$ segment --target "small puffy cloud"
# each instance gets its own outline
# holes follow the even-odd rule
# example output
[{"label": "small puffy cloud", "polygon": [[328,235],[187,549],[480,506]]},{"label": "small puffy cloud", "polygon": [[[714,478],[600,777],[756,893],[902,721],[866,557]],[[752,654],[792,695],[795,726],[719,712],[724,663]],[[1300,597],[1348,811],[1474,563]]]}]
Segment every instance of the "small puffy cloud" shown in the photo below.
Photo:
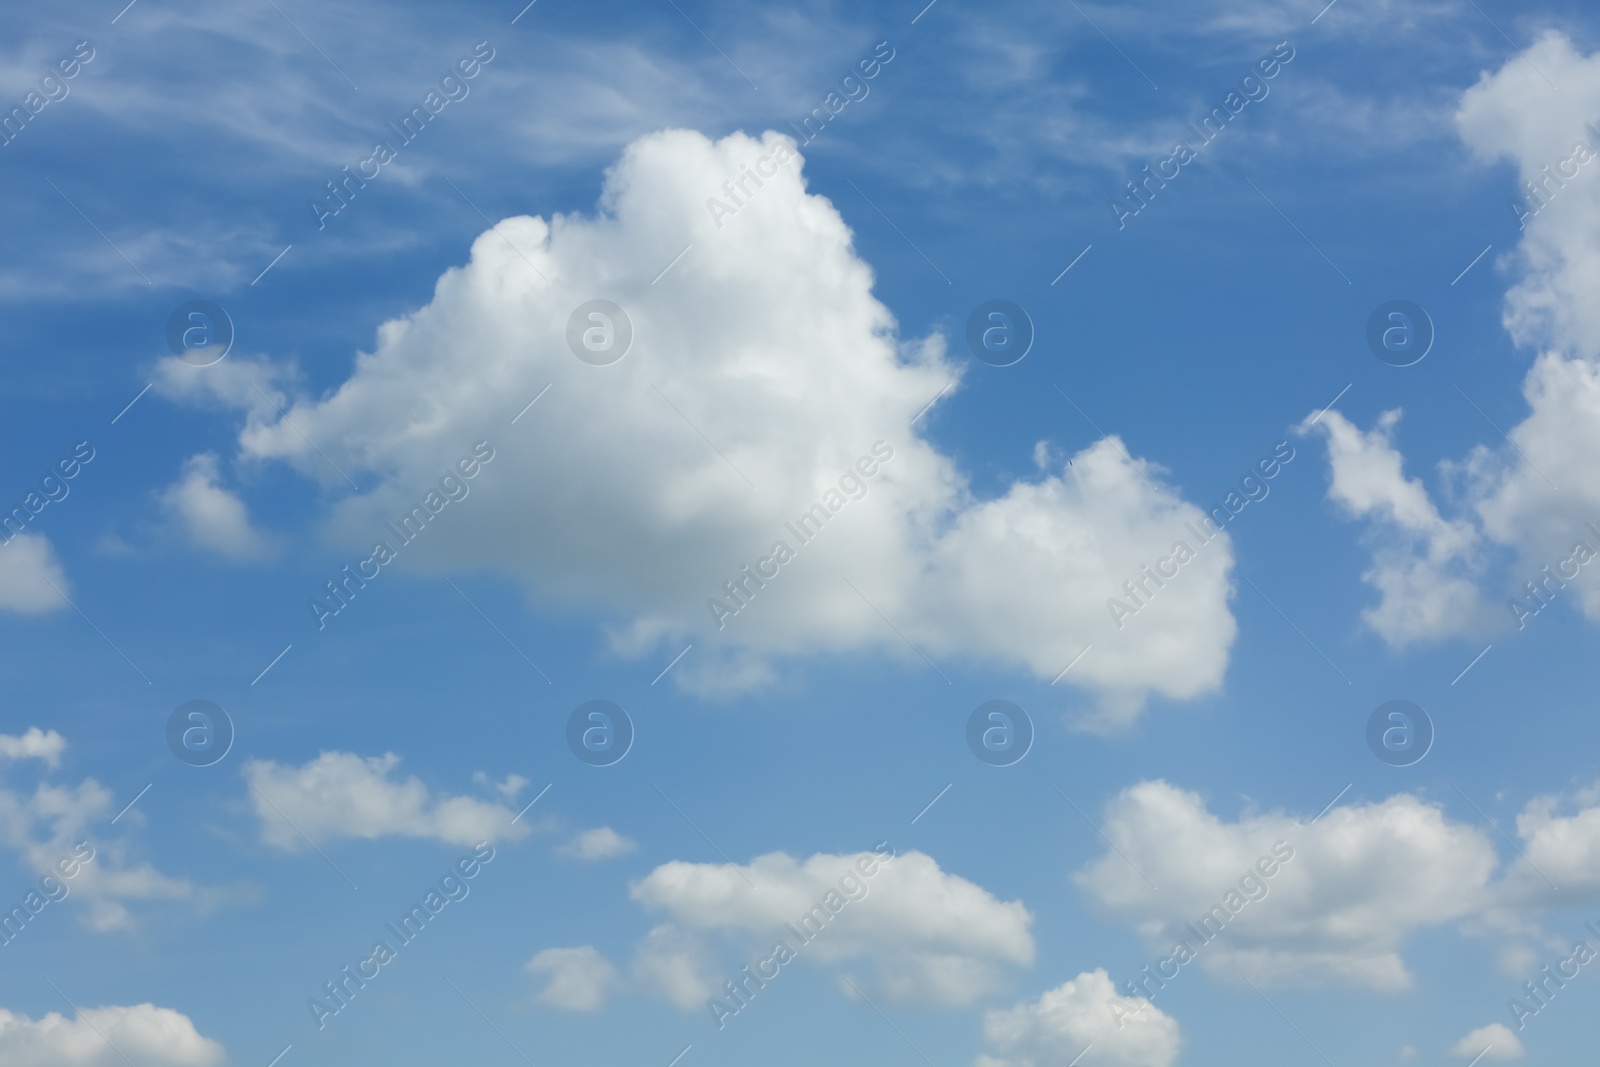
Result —
[{"label": "small puffy cloud", "polygon": [[528,785],[528,779],[520,775],[514,774],[508,774],[504,780],[496,782],[486,773],[482,771],[475,771],[473,775],[473,783],[492,789],[508,802],[512,801]]},{"label": "small puffy cloud", "polygon": [[160,497],[163,509],[179,526],[192,544],[229,559],[239,561],[263,558],[272,552],[271,542],[252,525],[246,506],[240,498],[221,484],[218,457],[210,452],[190,457],[185,463],[179,480],[165,489]]},{"label": "small puffy cloud", "polygon": [[569,948],[550,948],[537,953],[525,966],[527,972],[547,977],[547,985],[535,996],[539,1002],[565,1011],[590,1012],[602,1007],[609,988],[615,983],[617,975],[614,967],[591,945]]},{"label": "small puffy cloud", "polygon": [[[696,643],[671,684],[722,695],[775,682],[781,664],[807,654],[868,653],[922,665],[900,634],[937,661],[966,660],[1051,680],[1086,644],[1095,646],[1066,680],[1097,697],[1102,727],[1125,724],[1152,693],[1183,699],[1220,687],[1237,627],[1228,606],[1233,552],[1225,534],[1197,552],[1136,621],[1118,630],[1106,600],[1166,556],[1202,517],[1146,458],[1131,458],[1115,436],[1088,444],[1073,456],[980,497],[954,460],[920,435],[918,417],[933,399],[959,388],[968,362],[947,352],[945,337],[903,338],[835,205],[806,189],[802,161],[786,136],[733,134],[715,143],[694,131],[670,130],[637,139],[608,173],[596,216],[508,217],[474,241],[468,263],[443,273],[427,305],[383,325],[347,380],[320,397],[305,396],[291,376],[225,360],[211,379],[167,363],[160,374],[169,396],[242,408],[241,458],[290,464],[342,495],[331,516],[331,536],[365,551],[384,523],[409,510],[484,433],[486,411],[511,416],[548,386],[551,391],[511,433],[492,432],[492,461],[465,484],[469,492],[408,551],[414,572],[493,569],[518,581],[537,610],[592,619],[618,656],[640,657]],[[598,368],[573,356],[567,330],[606,328],[574,313],[598,297],[620,306],[632,327],[632,347],[618,363]],[[733,218],[712,216],[706,201],[745,166],[767,157],[783,160]],[[310,441],[371,488],[350,496]],[[739,576],[749,597],[728,600],[727,582]],[[814,537],[788,532],[808,512]]]},{"label": "small puffy cloud", "polygon": [[626,855],[636,850],[636,843],[631,839],[614,831],[609,827],[603,826],[582,832],[559,849],[562,854],[585,861],[594,861]]},{"label": "small puffy cloud", "polygon": [[641,987],[665,999],[681,1010],[702,1010],[710,997],[720,992],[713,959],[701,937],[669,924],[663,924],[652,929],[636,948],[633,966],[633,978]]},{"label": "small puffy cloud", "polygon": [[179,1012],[147,1003],[130,1006],[115,1006],[85,1009],[72,1020],[52,1011],[38,1020],[0,1009],[0,1061],[10,1067],[120,1067],[124,1055],[150,1067],[214,1067],[224,1061],[223,1046],[199,1034],[191,1020]]},{"label": "small puffy cloud", "polygon": [[1301,433],[1320,432],[1327,441],[1331,480],[1328,496],[1354,518],[1366,520],[1374,551],[1373,566],[1361,577],[1380,593],[1379,605],[1362,613],[1367,625],[1393,647],[1477,632],[1485,626],[1475,574],[1478,568],[1478,534],[1472,522],[1445,520],[1438,512],[1420,481],[1404,477],[1401,456],[1391,441],[1400,411],[1385,411],[1371,431],[1362,432],[1336,411],[1329,410],[1300,424]]},{"label": "small puffy cloud", "polygon": [[206,367],[197,367],[178,357],[162,358],[155,366],[154,391],[159,395],[175,400],[218,409],[243,409],[248,412],[252,424],[277,418],[277,410],[289,401],[284,389],[300,382],[299,370],[291,364],[278,364],[263,358],[249,359],[236,354],[222,362]]},{"label": "small puffy cloud", "polygon": [[1034,1000],[1011,1008],[986,1011],[983,1020],[984,1037],[994,1053],[978,1055],[975,1067],[1050,1067],[1075,1061],[1092,1045],[1094,1063],[1114,1067],[1170,1067],[1177,1059],[1181,1041],[1177,1022],[1143,998],[1119,996],[1105,969],[1081,974]]},{"label": "small puffy cloud", "polygon": [[418,837],[465,845],[525,836],[529,831],[524,822],[512,823],[515,811],[466,796],[436,795],[415,775],[402,780],[393,775],[401,759],[391,752],[380,757],[364,757],[351,753],[326,751],[301,766],[284,766],[269,760],[250,760],[243,768],[265,843],[292,852],[305,844],[302,832],[314,842],[343,838]]},{"label": "small puffy cloud", "polygon": [[1123,917],[1163,956],[1184,942],[1203,968],[1226,979],[1306,985],[1341,984],[1387,990],[1408,987],[1413,979],[1400,953],[1411,933],[1479,913],[1492,903],[1497,855],[1482,829],[1450,821],[1440,809],[1404,793],[1376,803],[1337,806],[1314,824],[1282,813],[1251,814],[1231,823],[1211,813],[1200,796],[1160,781],[1146,781],[1123,791],[1108,804],[1102,829],[1114,847],[1076,873],[1075,882],[1107,912]]},{"label": "small puffy cloud", "polygon": [[1526,1053],[1517,1036],[1506,1025],[1496,1022],[1472,1031],[1453,1046],[1451,1053],[1454,1057],[1475,1060],[1481,1058],[1487,1060],[1512,1060],[1522,1058]]},{"label": "small puffy cloud", "polygon": [[56,731],[42,731],[37,727],[31,727],[20,736],[0,734],[0,757],[11,759],[39,759],[52,769],[59,765],[60,757],[66,746],[66,740]]},{"label": "small puffy cloud", "polygon": [[49,540],[44,535],[23,533],[11,536],[0,547],[0,608],[24,614],[37,614],[69,607],[64,597],[70,591],[65,573]]},{"label": "small puffy cloud", "polygon": [[[840,968],[859,960],[874,966],[878,984],[891,999],[907,1002],[965,1005],[999,987],[1007,966],[1028,966],[1033,960],[1032,916],[1020,901],[1002,902],[973,882],[941,870],[931,856],[909,851],[890,860],[872,851],[851,855],[816,854],[803,861],[779,852],[756,857],[749,865],[671,862],[658,867],[631,887],[631,898],[648,908],[668,913],[677,956],[683,957],[685,943],[703,944],[700,955],[709,954],[709,935],[716,933],[744,954],[771,949],[773,936],[787,925],[810,936],[803,940],[792,933],[791,951],[809,964]],[[704,996],[692,998],[689,1006],[703,1006]]]}]

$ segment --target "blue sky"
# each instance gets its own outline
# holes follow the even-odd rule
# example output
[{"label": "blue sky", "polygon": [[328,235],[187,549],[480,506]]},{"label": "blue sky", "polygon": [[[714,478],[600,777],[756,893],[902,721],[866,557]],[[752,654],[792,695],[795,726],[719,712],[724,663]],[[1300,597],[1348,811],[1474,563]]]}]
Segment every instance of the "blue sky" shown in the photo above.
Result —
[{"label": "blue sky", "polygon": [[[0,578],[0,906],[0,1061],[36,1067],[413,1064],[847,1062],[1164,1067],[1238,1062],[1569,1062],[1591,1043],[1600,914],[1600,731],[1591,712],[1600,592],[1600,319],[1590,298],[1600,257],[1600,35],[1585,5],[1339,1],[1161,5],[627,3],[247,5],[69,3],[10,16],[0,62],[4,322]],[[968,717],[996,698],[1022,707],[1036,735],[1022,760],[993,767],[968,748]],[[1424,308],[1435,337],[1425,359],[1394,367],[1365,340],[1374,310],[1399,298]],[[624,758],[596,767],[568,747],[569,718],[592,699],[622,707],[634,734]],[[968,348],[968,318],[993,299],[1023,308],[1033,346],[1009,367]],[[1368,748],[1368,718],[1391,699],[1423,708],[1435,739],[1412,763]],[[168,747],[169,718],[195,699],[224,708],[235,737],[215,763]],[[228,353],[171,350],[168,320],[192,300],[220,306],[234,330]],[[579,338],[598,299],[628,318],[628,350],[580,359]],[[1198,949],[1161,988],[1137,983],[1184,939]],[[749,964],[769,977],[742,1007],[723,987]],[[324,989],[347,965],[372,977],[341,1004]],[[417,904],[429,919],[412,944],[387,929]],[[1187,927],[1218,906],[1225,929],[1202,944]],[[1165,173],[1136,215],[1125,184]],[[1191,126],[1217,108],[1228,122],[1206,145]],[[417,107],[428,121],[407,144],[391,126]],[[1194,531],[1215,508],[1228,520],[1204,545]],[[820,907],[814,940],[785,928]]]}]

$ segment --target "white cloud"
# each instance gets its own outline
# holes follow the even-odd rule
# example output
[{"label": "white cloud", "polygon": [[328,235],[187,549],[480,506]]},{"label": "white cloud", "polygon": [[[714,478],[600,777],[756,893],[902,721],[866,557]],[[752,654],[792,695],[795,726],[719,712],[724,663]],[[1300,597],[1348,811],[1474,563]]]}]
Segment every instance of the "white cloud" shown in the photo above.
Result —
[{"label": "white cloud", "polygon": [[305,845],[301,832],[317,843],[338,838],[420,837],[463,845],[527,836],[528,826],[512,822],[514,811],[465,796],[434,794],[415,775],[399,781],[393,774],[401,759],[391,752],[379,757],[364,757],[351,753],[328,751],[298,767],[281,765],[269,760],[249,760],[243,768],[265,843],[291,852]]},{"label": "white cloud", "polygon": [[[597,617],[620,655],[659,654],[694,639],[696,652],[673,672],[674,683],[705,693],[769,684],[787,656],[868,650],[926,669],[884,617],[934,660],[992,663],[1050,680],[1090,642],[1095,646],[1068,678],[1102,698],[1102,720],[1125,721],[1151,692],[1184,699],[1220,686],[1236,626],[1228,607],[1233,550],[1225,536],[1206,546],[1136,621],[1118,632],[1105,601],[1172,549],[1201,510],[1183,501],[1149,460],[1129,460],[1114,436],[981,500],[952,460],[919,436],[913,420],[946,386],[959,387],[967,357],[947,355],[943,336],[904,341],[834,205],[805,191],[799,159],[779,167],[733,217],[714,222],[705,202],[732,176],[791,142],[770,132],[761,142],[738,133],[716,143],[681,129],[636,140],[608,175],[599,216],[511,217],[474,241],[470,262],[441,276],[429,305],[380,327],[373,351],[359,354],[352,376],[323,399],[285,399],[286,420],[244,392],[243,375],[174,387],[249,408],[239,442],[244,458],[285,461],[342,493],[339,478],[305,440],[314,440],[342,470],[376,476],[377,487],[336,506],[333,535],[364,551],[478,439],[490,438],[497,458],[470,483],[470,497],[405,550],[416,571],[488,567],[516,577],[539,609]],[[567,319],[580,304],[602,297],[622,305],[634,326],[633,350],[609,368],[580,363],[566,347]],[[719,631],[706,602],[782,539],[797,554]],[[892,451],[854,502],[824,496],[877,441]],[[817,501],[841,505],[810,544],[784,527]],[[505,423],[548,384],[551,392],[513,428]],[[660,271],[691,243],[693,248],[657,283]]]},{"label": "white cloud", "polygon": [[597,1010],[603,1006],[607,992],[616,980],[616,969],[591,945],[571,948],[548,948],[537,954],[524,966],[530,973],[547,976],[549,981],[535,998],[541,1003],[567,1011],[588,1012]]},{"label": "white cloud", "polygon": [[1084,973],[1041,996],[1038,1000],[984,1013],[984,1036],[997,1055],[978,1055],[975,1067],[1048,1067],[1074,1061],[1092,1046],[1094,1063],[1114,1067],[1170,1067],[1176,1061],[1181,1041],[1177,1022],[1143,999],[1119,996],[1105,970]]},{"label": "white cloud", "polygon": [[[94,779],[85,779],[73,787],[40,783],[30,796],[0,787],[0,844],[14,851],[24,865],[40,876],[57,874],[57,863],[75,852],[75,846],[86,842],[93,851],[93,858],[77,867],[73,878],[61,880],[69,898],[81,899],[86,907],[78,918],[89,929],[101,932],[132,928],[135,922],[124,901],[135,900],[186,900],[208,908],[224,898],[220,892],[198,888],[187,880],[164,875],[147,862],[135,860],[126,842],[104,836],[104,824],[115,812],[112,793]],[[59,748],[46,737],[43,746],[47,751]],[[0,902],[0,907],[10,907],[16,899]],[[42,911],[39,921],[50,918],[51,912]]]},{"label": "white cloud", "polygon": [[53,769],[59,766],[60,757],[66,746],[65,738],[54,730],[43,731],[36,727],[31,727],[20,736],[0,734],[0,757],[11,759],[37,758]]},{"label": "white cloud", "polygon": [[1476,1060],[1480,1058],[1487,1060],[1512,1060],[1521,1058],[1526,1054],[1518,1038],[1506,1025],[1496,1022],[1472,1031],[1453,1046],[1451,1053],[1454,1057]]},{"label": "white cloud", "polygon": [[527,786],[529,780],[519,774],[508,774],[505,779],[499,782],[493,781],[485,772],[475,771],[472,777],[475,784],[491,788],[507,802],[514,800],[521,790]]},{"label": "white cloud", "polygon": [[23,533],[12,536],[0,548],[0,608],[26,614],[37,614],[68,607],[63,597],[71,592],[63,569],[48,538],[38,534]]},{"label": "white cloud", "polygon": [[246,409],[252,422],[264,421],[276,415],[275,407],[285,404],[288,398],[282,389],[301,385],[302,379],[298,368],[292,361],[276,363],[266,359],[234,354],[222,362],[200,368],[177,357],[162,358],[155,365],[154,392],[159,396],[193,405],[217,409]]},{"label": "white cloud", "polygon": [[[1505,879],[1504,898],[1508,904],[1550,902],[1589,903],[1600,893],[1600,782],[1569,799],[1550,795],[1534,797],[1516,818],[1517,832],[1522,841],[1521,857],[1514,861]],[[1570,814],[1560,811],[1570,807]]]},{"label": "white cloud", "polygon": [[[1456,120],[1461,137],[1484,159],[1510,159],[1524,182],[1545,183],[1540,197],[1547,202],[1527,224],[1513,261],[1522,276],[1506,297],[1505,324],[1520,344],[1549,346],[1528,373],[1523,390],[1531,414],[1508,433],[1520,451],[1480,449],[1469,464],[1477,481],[1477,509],[1488,535],[1522,549],[1528,572],[1518,579],[1542,579],[1541,569],[1568,556],[1576,539],[1600,550],[1600,543],[1581,527],[1588,521],[1600,521],[1600,472],[1592,460],[1600,438],[1600,311],[1592,295],[1600,281],[1600,159],[1569,163],[1565,179],[1559,172],[1579,141],[1600,152],[1600,139],[1585,126],[1600,113],[1600,54],[1582,56],[1564,36],[1550,31],[1527,49],[1528,59],[1563,89],[1558,94],[1521,59],[1509,61],[1463,94]],[[1580,571],[1576,599],[1590,620],[1600,620],[1600,579]],[[1520,199],[1537,206],[1524,188]]]},{"label": "white cloud", "polygon": [[179,1012],[147,1003],[130,1006],[114,1006],[86,1009],[70,1020],[53,1011],[38,1020],[0,1009],[0,1061],[11,1067],[112,1067],[123,1063],[123,1054],[151,1067],[213,1067],[224,1062],[224,1050],[220,1044],[199,1034],[191,1020]]},{"label": "white cloud", "polygon": [[585,831],[559,849],[562,854],[586,861],[602,860],[632,853],[636,848],[636,843],[631,839],[614,831],[609,827],[604,826]]},{"label": "white cloud", "polygon": [[[1572,563],[1576,544],[1600,553],[1600,538],[1585,524],[1600,521],[1600,470],[1591,459],[1600,447],[1600,306],[1591,298],[1600,279],[1600,133],[1589,125],[1600,112],[1600,53],[1584,56],[1561,33],[1550,31],[1461,94],[1455,117],[1458,136],[1483,162],[1511,161],[1521,182],[1512,208],[1524,223],[1521,241],[1499,266],[1520,276],[1507,295],[1502,322],[1518,345],[1542,349],[1523,381],[1528,416],[1507,431],[1508,442],[1479,445],[1460,461],[1441,464],[1459,482],[1460,516],[1442,518],[1418,482],[1405,479],[1390,439],[1394,415],[1386,415],[1371,432],[1361,433],[1331,411],[1319,428],[1328,435],[1335,485],[1330,495],[1372,523],[1376,561],[1365,577],[1383,593],[1379,606],[1366,614],[1367,622],[1393,645],[1474,633],[1492,619],[1521,628],[1544,600],[1569,598],[1592,621],[1600,621],[1600,567]],[[1519,556],[1514,571],[1497,582],[1508,596],[1486,617],[1478,594],[1480,550],[1488,545],[1507,546]]]},{"label": "white cloud", "polygon": [[[932,858],[920,852],[903,853],[886,864],[876,852],[847,855],[815,854],[802,862],[780,851],[757,857],[747,865],[672,862],[659,866],[630,888],[632,898],[646,907],[668,913],[672,935],[660,935],[679,967],[710,979],[704,965],[681,962],[709,956],[710,935],[717,932],[742,955],[771,948],[773,933],[813,915],[809,941],[791,937],[790,949],[807,964],[843,968],[857,960],[873,964],[877,983],[892,1000],[965,1005],[999,987],[1007,967],[1033,963],[1032,916],[1020,901],[1002,902],[973,882],[941,870]],[[704,995],[676,1000],[681,1006],[704,1007]],[[874,870],[864,877],[860,863]]]},{"label": "white cloud", "polygon": [[238,561],[260,559],[270,554],[272,547],[270,540],[252,526],[246,505],[238,496],[220,484],[219,457],[209,452],[190,457],[185,463],[179,480],[162,491],[160,498],[163,508],[178,524],[192,544],[229,559]]},{"label": "white cloud", "polygon": [[[1523,584],[1531,579],[1559,597],[1564,582],[1545,580],[1545,566],[1555,571],[1579,540],[1600,551],[1600,542],[1583,524],[1600,521],[1600,470],[1591,459],[1600,445],[1600,308],[1591,296],[1600,282],[1600,158],[1576,159],[1574,149],[1579,142],[1600,153],[1600,139],[1587,125],[1600,114],[1600,53],[1584,56],[1560,33],[1548,32],[1496,71],[1486,73],[1461,98],[1456,118],[1459,135],[1482,159],[1512,161],[1524,186],[1514,191],[1527,209],[1545,203],[1525,224],[1520,243],[1503,265],[1521,275],[1506,297],[1503,322],[1519,345],[1542,348],[1522,386],[1530,414],[1507,432],[1514,446],[1478,447],[1463,465],[1474,511],[1487,537],[1519,550],[1520,568],[1505,585],[1531,607]],[[1600,620],[1600,579],[1592,566],[1579,569],[1572,598],[1591,621]],[[1538,198],[1531,197],[1527,182],[1542,183]],[[1544,78],[1562,87],[1557,93]]]},{"label": "white cloud", "polygon": [[682,1011],[703,1010],[709,998],[718,994],[717,977],[708,949],[700,937],[669,924],[663,924],[652,929],[636,948],[632,976],[641,987],[662,997]]},{"label": "white cloud", "polygon": [[[1487,536],[1520,550],[1520,570],[1513,575],[1507,591],[1529,607],[1538,608],[1523,584],[1532,581],[1544,599],[1564,599],[1562,571],[1573,586],[1572,602],[1590,621],[1600,621],[1600,565],[1569,563],[1576,543],[1582,541],[1591,552],[1600,552],[1600,538],[1585,524],[1600,523],[1600,472],[1591,459],[1600,444],[1600,365],[1547,352],[1536,360],[1523,383],[1523,393],[1531,411],[1526,419],[1507,431],[1517,450],[1478,448],[1463,465],[1471,480],[1475,511]],[[1517,619],[1515,611],[1503,616],[1509,624]]]},{"label": "white cloud", "polygon": [[[1441,810],[1404,793],[1380,802],[1337,806],[1314,824],[1282,813],[1250,814],[1230,823],[1211,813],[1200,796],[1160,781],[1146,781],[1123,791],[1108,804],[1102,830],[1115,847],[1077,872],[1074,881],[1106,911],[1124,918],[1140,931],[1152,951],[1166,956],[1179,940],[1189,945],[1202,969],[1229,979],[1308,985],[1335,983],[1382,989],[1405,988],[1413,980],[1400,953],[1406,938],[1417,931],[1478,913],[1493,902],[1490,879],[1497,865],[1496,853],[1480,828],[1449,821]],[[1294,851],[1291,859],[1241,889],[1240,880],[1281,841]],[[1219,905],[1225,905],[1225,935],[1205,943],[1189,929]],[[1227,907],[1230,889],[1240,907]]]},{"label": "white cloud", "polygon": [[1476,584],[1477,532],[1471,523],[1446,521],[1438,512],[1420,481],[1403,476],[1402,458],[1391,442],[1400,411],[1385,411],[1371,431],[1358,430],[1337,411],[1328,410],[1313,424],[1309,415],[1300,432],[1319,432],[1326,437],[1332,481],[1327,495],[1355,518],[1367,519],[1374,546],[1374,563],[1362,578],[1381,593],[1379,606],[1362,612],[1367,625],[1393,647],[1476,632],[1485,626]]},{"label": "white cloud", "polygon": [[[1520,181],[1539,183],[1554,175],[1539,195],[1546,204],[1527,223],[1514,259],[1524,275],[1508,294],[1504,323],[1519,343],[1531,345],[1553,344],[1590,359],[1600,356],[1600,311],[1591,297],[1600,279],[1600,160],[1574,161],[1561,168],[1579,142],[1600,151],[1596,137],[1584,127],[1600,113],[1600,54],[1583,56],[1561,32],[1547,31],[1520,54],[1509,58],[1499,70],[1486,73],[1461,96],[1455,121],[1461,139],[1484,161],[1507,160],[1515,164]],[[1516,191],[1529,208],[1540,206],[1523,188]]]}]

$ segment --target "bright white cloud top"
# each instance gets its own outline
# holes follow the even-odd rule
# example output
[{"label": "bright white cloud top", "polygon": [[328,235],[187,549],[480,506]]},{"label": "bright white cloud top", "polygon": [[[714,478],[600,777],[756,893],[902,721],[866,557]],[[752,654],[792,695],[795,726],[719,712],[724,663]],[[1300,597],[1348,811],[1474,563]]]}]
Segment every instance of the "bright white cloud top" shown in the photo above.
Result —
[{"label": "bright white cloud top", "polygon": [[[1108,438],[987,500],[975,495],[957,466],[920,435],[918,417],[945,388],[959,388],[966,360],[947,353],[943,336],[903,340],[834,205],[805,191],[801,161],[785,137],[733,135],[714,143],[692,131],[667,131],[635,141],[608,174],[599,215],[507,218],[474,241],[470,262],[440,277],[431,303],[384,326],[347,381],[320,401],[279,392],[289,417],[284,421],[249,388],[243,363],[208,379],[207,392],[250,411],[239,442],[245,459],[289,461],[339,495],[346,485],[306,440],[311,439],[343,470],[377,486],[334,503],[334,536],[363,552],[424,495],[470,443],[488,439],[498,458],[469,487],[470,523],[443,516],[407,553],[421,567],[511,574],[539,607],[591,618],[609,628],[613,650],[632,657],[698,642],[672,679],[699,692],[739,690],[771,682],[779,659],[808,653],[861,651],[922,665],[905,640],[936,660],[993,664],[1051,680],[1090,643],[1095,645],[1068,678],[1099,695],[1103,723],[1128,719],[1151,693],[1185,699],[1219,686],[1236,629],[1228,604],[1233,553],[1226,535],[1202,547],[1185,525],[1203,514],[1163,483],[1160,468]],[[604,368],[578,360],[567,346],[568,317],[594,298],[620,304],[633,326],[631,350]],[[733,218],[712,219],[705,201],[763,157],[784,158]],[[1135,622],[1118,629],[1106,604],[1131,579],[1159,592]],[[1180,539],[1197,555],[1166,583],[1151,584],[1140,571],[1171,555]],[[168,395],[196,392],[184,366],[162,368]],[[731,618],[707,604],[714,598],[735,609],[727,582],[743,581],[743,607]],[[822,521],[790,530],[817,503]],[[549,385],[549,393],[511,425],[514,415]]]}]

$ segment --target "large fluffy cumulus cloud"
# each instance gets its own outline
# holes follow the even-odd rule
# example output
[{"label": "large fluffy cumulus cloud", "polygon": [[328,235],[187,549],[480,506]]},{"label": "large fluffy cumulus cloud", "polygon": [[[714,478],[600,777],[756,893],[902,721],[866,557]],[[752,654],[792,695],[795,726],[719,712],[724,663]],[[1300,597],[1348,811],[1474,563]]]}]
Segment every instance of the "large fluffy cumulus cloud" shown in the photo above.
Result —
[{"label": "large fluffy cumulus cloud", "polygon": [[[226,398],[249,410],[240,441],[243,459],[289,461],[339,495],[332,530],[351,548],[367,548],[477,440],[490,440],[496,457],[406,555],[407,569],[487,569],[516,577],[538,608],[586,616],[607,627],[614,650],[627,656],[675,652],[692,638],[696,652],[673,672],[674,682],[704,691],[762,685],[784,656],[816,652],[886,653],[926,670],[907,642],[936,662],[974,661],[1053,678],[1086,646],[1094,645],[1068,678],[1100,695],[1102,712],[1125,718],[1152,692],[1180,699],[1219,686],[1236,626],[1227,606],[1232,553],[1226,537],[1213,542],[1122,632],[1115,628],[1105,600],[1171,550],[1201,513],[1112,437],[983,500],[952,461],[919,435],[915,419],[948,386],[960,387],[965,360],[948,354],[942,336],[902,340],[841,215],[825,197],[807,194],[797,154],[744,193],[737,214],[709,211],[707,201],[760,160],[793,152],[786,137],[733,135],[715,143],[692,131],[667,131],[635,141],[608,174],[598,215],[506,218],[474,242],[469,263],[444,273],[428,306],[382,327],[345,382],[324,398],[295,397],[289,386],[261,383],[288,418],[237,382]],[[569,316],[595,298],[621,305],[635,333],[626,357],[604,368],[577,360],[566,343]],[[724,586],[782,541],[796,553],[734,617],[715,620],[707,599],[730,600]],[[877,444],[893,453],[859,489],[828,493]],[[819,501],[838,510],[806,545],[784,526]],[[366,487],[351,496],[335,466]],[[513,425],[511,420],[548,385],[548,392]]]}]

